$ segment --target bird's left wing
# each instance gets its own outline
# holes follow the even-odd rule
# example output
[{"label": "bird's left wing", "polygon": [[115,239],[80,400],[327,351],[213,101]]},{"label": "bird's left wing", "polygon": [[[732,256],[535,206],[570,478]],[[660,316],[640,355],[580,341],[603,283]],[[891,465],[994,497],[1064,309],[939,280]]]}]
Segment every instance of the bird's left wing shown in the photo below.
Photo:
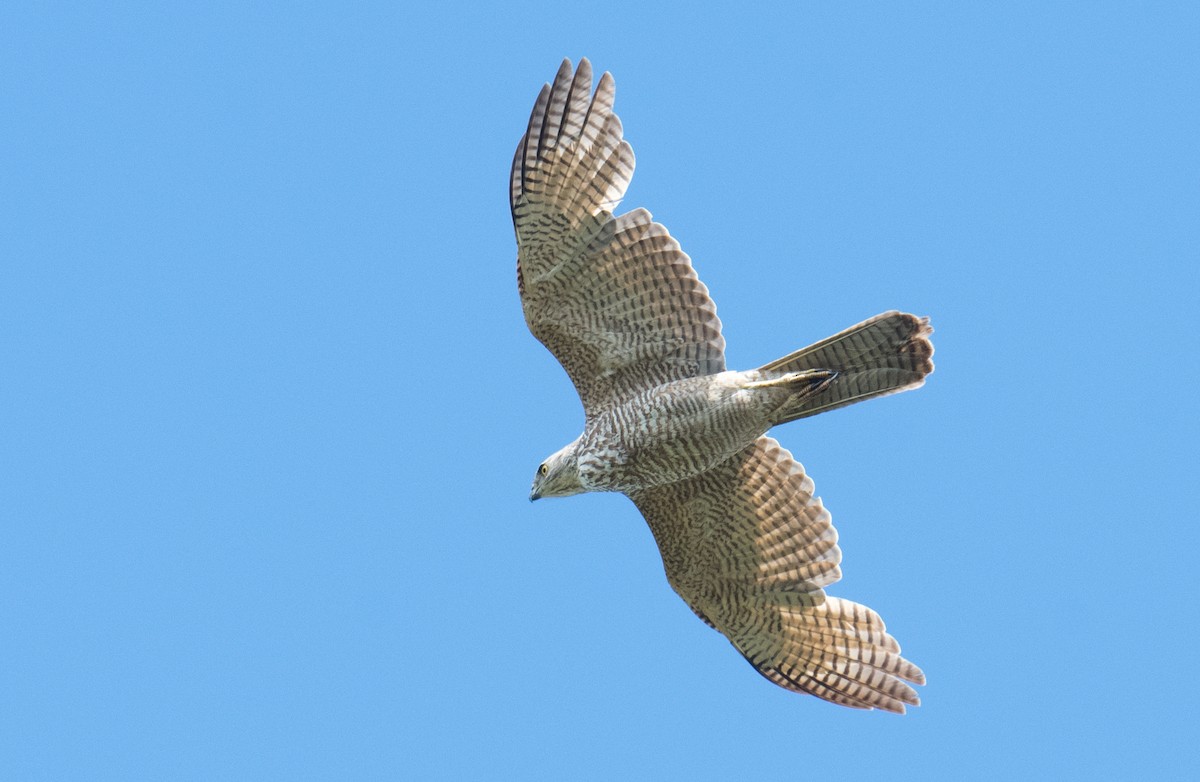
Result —
[{"label": "bird's left wing", "polygon": [[543,86],[513,160],[510,182],[510,201],[518,246],[518,283],[526,321],[533,334],[550,349],[569,374],[588,413],[604,408],[616,398],[672,380],[724,370],[724,342],[714,305],[677,241],[642,208],[614,217],[612,213],[623,196],[635,169],[633,152],[612,109],[615,92],[611,75],[603,74],[593,95],[591,64],[584,58],[573,73],[568,59],[563,62],[552,85]]},{"label": "bird's left wing", "polygon": [[839,580],[841,555],[829,513],[813,494],[813,483],[789,452],[772,439],[764,437],[715,469],[683,481],[643,490],[630,495],[645,517],[658,543],[669,583],[702,619],[725,635],[761,674],[782,687],[851,707],[903,712],[906,706],[920,703],[915,692],[904,682],[925,683],[921,670],[900,656],[900,648],[877,613],[862,605],[826,595],[822,588]]}]

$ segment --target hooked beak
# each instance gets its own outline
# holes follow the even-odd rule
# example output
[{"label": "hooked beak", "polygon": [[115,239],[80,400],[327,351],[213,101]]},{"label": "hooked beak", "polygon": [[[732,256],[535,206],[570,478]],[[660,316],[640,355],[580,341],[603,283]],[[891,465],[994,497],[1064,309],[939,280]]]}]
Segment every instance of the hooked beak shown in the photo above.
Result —
[{"label": "hooked beak", "polygon": [[531,489],[531,492],[529,496],[529,501],[532,502],[538,499],[543,495],[535,489]]}]

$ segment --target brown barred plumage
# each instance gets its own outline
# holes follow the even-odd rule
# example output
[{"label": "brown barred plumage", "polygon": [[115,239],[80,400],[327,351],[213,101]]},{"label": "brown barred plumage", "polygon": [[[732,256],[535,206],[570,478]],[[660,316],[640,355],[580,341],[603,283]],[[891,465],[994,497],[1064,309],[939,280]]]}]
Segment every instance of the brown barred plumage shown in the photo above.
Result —
[{"label": "brown barred plumage", "polygon": [[714,305],[679,245],[643,208],[612,216],[632,177],[635,159],[613,109],[614,83],[606,72],[593,93],[591,65],[585,58],[574,71],[565,59],[553,83],[543,86],[513,160],[509,196],[518,246],[518,283],[527,325],[567,369],[587,413],[584,432],[540,466],[530,498],[606,490],[627,493],[647,519],[659,547],[669,583],[702,619],[726,635],[759,672],[778,685],[847,706],[902,712],[920,701],[906,682],[924,683],[922,671],[905,660],[877,614],[862,605],[824,595],[824,588],[840,578],[836,531],[802,467],[765,432],[775,425],[878,396],[918,387],[933,369],[928,320],[899,312],[883,313],[826,340],[751,371],[725,371],[724,341]]}]

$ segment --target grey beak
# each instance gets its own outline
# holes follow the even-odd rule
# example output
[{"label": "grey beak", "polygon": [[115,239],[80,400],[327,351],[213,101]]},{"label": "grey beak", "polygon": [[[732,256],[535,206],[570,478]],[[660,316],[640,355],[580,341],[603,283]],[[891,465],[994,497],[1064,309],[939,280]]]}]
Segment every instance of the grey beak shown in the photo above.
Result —
[{"label": "grey beak", "polygon": [[529,497],[529,501],[532,502],[540,498],[542,495],[535,490],[531,490]]}]

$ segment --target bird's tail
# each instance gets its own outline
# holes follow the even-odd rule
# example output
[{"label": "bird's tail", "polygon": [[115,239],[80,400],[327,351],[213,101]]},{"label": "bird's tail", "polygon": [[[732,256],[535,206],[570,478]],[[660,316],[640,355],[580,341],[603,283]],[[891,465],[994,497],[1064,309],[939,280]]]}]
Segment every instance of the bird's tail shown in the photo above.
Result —
[{"label": "bird's tail", "polygon": [[781,411],[777,424],[802,418],[857,402],[918,387],[933,370],[932,356],[934,351],[929,336],[932,332],[928,319],[894,311],[878,315],[833,336],[760,367],[760,371],[770,374],[787,373],[822,380],[817,387],[810,384],[808,391],[796,395],[793,402]]}]

